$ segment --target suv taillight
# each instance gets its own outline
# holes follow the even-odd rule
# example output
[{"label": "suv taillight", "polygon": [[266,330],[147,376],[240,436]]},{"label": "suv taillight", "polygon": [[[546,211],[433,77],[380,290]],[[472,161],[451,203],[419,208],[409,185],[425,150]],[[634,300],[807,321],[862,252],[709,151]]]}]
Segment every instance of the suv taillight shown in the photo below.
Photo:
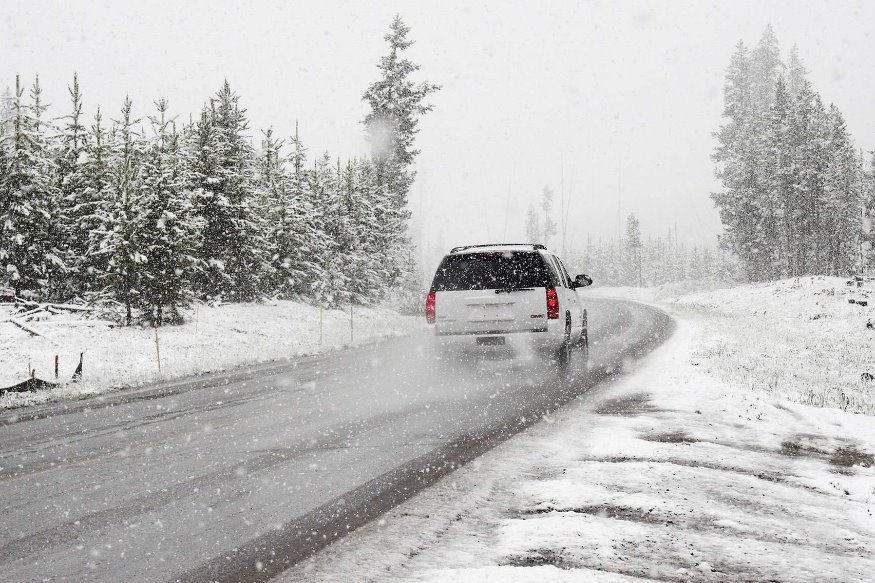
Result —
[{"label": "suv taillight", "polygon": [[546,291],[547,319],[559,319],[559,303],[557,294],[555,288],[549,286]]},{"label": "suv taillight", "polygon": [[435,303],[436,295],[434,290],[431,290],[427,296],[425,309],[427,322],[429,324],[435,324]]}]

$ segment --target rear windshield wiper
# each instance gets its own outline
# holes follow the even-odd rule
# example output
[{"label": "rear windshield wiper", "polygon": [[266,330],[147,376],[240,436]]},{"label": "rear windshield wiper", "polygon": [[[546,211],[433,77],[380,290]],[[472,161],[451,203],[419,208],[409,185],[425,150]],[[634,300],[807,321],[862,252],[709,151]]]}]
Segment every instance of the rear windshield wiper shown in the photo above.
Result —
[{"label": "rear windshield wiper", "polygon": [[507,288],[505,289],[496,289],[495,292],[496,294],[505,293],[509,293],[521,291],[532,291],[536,288]]}]

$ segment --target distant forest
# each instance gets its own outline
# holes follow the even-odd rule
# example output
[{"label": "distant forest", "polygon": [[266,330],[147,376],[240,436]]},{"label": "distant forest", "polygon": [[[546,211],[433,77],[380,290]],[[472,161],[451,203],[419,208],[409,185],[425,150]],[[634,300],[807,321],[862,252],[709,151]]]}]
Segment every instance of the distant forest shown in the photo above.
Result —
[{"label": "distant forest", "polygon": [[842,114],[835,104],[826,105],[807,77],[807,73],[795,46],[783,62],[774,32],[769,26],[753,50],[739,42],[728,66],[724,89],[724,121],[715,134],[718,144],[713,157],[723,190],[712,195],[725,228],[720,245],[738,257],[741,273],[747,280],[758,281],[812,274],[847,276],[873,267],[872,245],[875,239],[872,223],[875,218],[875,157],[856,150]]},{"label": "distant forest", "polygon": [[[738,263],[735,257],[725,249],[706,246],[689,246],[678,240],[677,232],[669,229],[665,236],[649,236],[644,238],[641,232],[639,220],[633,212],[627,218],[625,230],[620,236],[604,240],[593,240],[590,235],[582,249],[575,248],[567,251],[565,259],[570,269],[578,273],[587,273],[600,285],[653,286],[689,280],[719,282],[729,282],[738,279]],[[525,228],[527,240],[549,244],[552,237],[559,234],[559,223],[552,219],[554,193],[549,186],[544,186],[538,208],[531,204],[526,215]],[[567,216],[560,219],[565,231]]]},{"label": "distant forest", "polygon": [[0,283],[18,296],[37,300],[107,302],[118,306],[121,320],[129,325],[138,321],[156,325],[181,321],[180,310],[196,298],[213,301],[250,301],[266,297],[297,299],[329,306],[348,303],[371,304],[390,297],[403,307],[419,303],[419,281],[407,228],[409,216],[407,197],[412,181],[418,118],[432,108],[425,99],[439,87],[409,78],[420,67],[403,56],[410,30],[397,16],[386,37],[390,50],[378,63],[379,77],[362,95],[371,108],[363,122],[374,153],[368,157],[342,161],[327,154],[309,158],[299,133],[284,141],[265,129],[255,148],[241,100],[226,81],[191,123],[178,125],[165,100],[159,99],[146,119],[135,118],[130,98],[109,118],[99,110],[92,120],[83,119],[83,94],[74,76],[67,115],[56,120],[48,116],[38,76],[26,93],[19,78],[0,102]]},{"label": "distant forest", "polygon": [[577,273],[587,273],[599,284],[646,287],[684,281],[729,282],[737,279],[738,261],[727,251],[706,246],[689,246],[679,241],[676,232],[670,230],[663,236],[642,237],[638,219],[633,213],[627,217],[625,233],[622,239],[613,238],[606,241],[589,239],[583,249],[572,251],[567,259],[570,267]]}]

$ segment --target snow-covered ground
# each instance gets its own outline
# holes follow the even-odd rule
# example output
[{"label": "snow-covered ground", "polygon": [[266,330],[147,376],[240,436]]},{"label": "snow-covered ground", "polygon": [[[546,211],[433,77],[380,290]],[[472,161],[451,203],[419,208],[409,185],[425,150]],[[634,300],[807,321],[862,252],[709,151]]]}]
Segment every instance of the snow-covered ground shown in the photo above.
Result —
[{"label": "snow-covered ground", "polygon": [[350,329],[350,311],[324,310],[296,302],[278,301],[264,304],[230,304],[217,307],[202,305],[191,311],[183,325],[160,327],[157,332],[161,366],[159,371],[155,329],[139,327],[83,326],[80,318],[64,313],[27,324],[44,336],[34,336],[6,321],[12,308],[0,306],[0,387],[10,386],[26,379],[31,368],[39,378],[54,381],[54,357],[59,355],[59,380],[70,380],[83,351],[83,381],[52,390],[32,393],[10,393],[0,396],[0,409],[99,394],[119,387],[134,386],[196,374],[226,370],[245,365],[267,362],[360,344],[384,337],[406,333],[423,325],[423,319],[401,315],[389,309],[354,307]]},{"label": "snow-covered ground", "polygon": [[862,288],[848,286],[845,279],[830,277],[806,277],[732,288],[689,292],[694,286],[676,285],[645,289],[623,288],[603,288],[592,290],[599,295],[628,297],[662,306],[674,314],[699,320],[704,325],[693,352],[712,375],[734,384],[749,387],[775,397],[805,404],[835,407],[845,410],[875,414],[875,380],[868,375],[875,375],[875,282],[869,282]]},{"label": "snow-covered ground", "polygon": [[[875,332],[864,327],[872,308],[847,303],[864,295],[865,290],[848,290],[841,279],[811,278],[677,296],[674,292],[636,292],[640,299],[664,306],[679,322],[673,337],[622,380],[586,395],[545,421],[520,434],[279,578],[284,581],[389,580],[476,582],[485,581],[875,581],[875,421],[859,411],[872,411],[875,384],[855,384],[860,367],[873,357],[872,342]],[[810,395],[828,395],[836,386],[854,399],[846,412]],[[601,295],[624,295],[623,289],[597,291]],[[760,375],[777,373],[777,383]]]}]

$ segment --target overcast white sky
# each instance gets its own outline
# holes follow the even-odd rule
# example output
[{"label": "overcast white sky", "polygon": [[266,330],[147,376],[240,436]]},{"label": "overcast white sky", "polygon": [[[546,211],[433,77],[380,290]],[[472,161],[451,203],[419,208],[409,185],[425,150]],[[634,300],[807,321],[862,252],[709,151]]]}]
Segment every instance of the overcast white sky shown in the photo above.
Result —
[{"label": "overcast white sky", "polygon": [[419,178],[411,200],[427,241],[442,248],[459,243],[523,239],[524,211],[547,183],[559,194],[563,179],[571,207],[569,241],[581,245],[589,233],[595,238],[615,236],[619,188],[622,193],[622,213],[638,213],[645,233],[662,233],[676,223],[682,241],[710,244],[721,226],[708,194],[716,188],[710,156],[722,106],[723,71],[738,39],[754,45],[768,22],[774,27],[784,53],[796,43],[819,92],[842,109],[859,147],[875,148],[874,2],[434,2],[222,2],[20,2],[7,0],[0,9],[0,87],[13,84],[16,72],[29,84],[38,72],[55,116],[67,114],[66,87],[77,70],[87,105],[115,114],[128,93],[140,114],[149,113],[153,99],[167,97],[173,110],[187,119],[227,78],[249,112],[254,136],[271,124],[279,135],[292,134],[296,118],[312,155],[327,150],[344,158],[366,151],[360,122],[366,110],[360,96],[376,75],[376,62],[386,49],[382,38],[397,11],[412,28],[411,58],[422,64],[421,78],[444,85],[433,101],[436,109],[421,122]]}]

